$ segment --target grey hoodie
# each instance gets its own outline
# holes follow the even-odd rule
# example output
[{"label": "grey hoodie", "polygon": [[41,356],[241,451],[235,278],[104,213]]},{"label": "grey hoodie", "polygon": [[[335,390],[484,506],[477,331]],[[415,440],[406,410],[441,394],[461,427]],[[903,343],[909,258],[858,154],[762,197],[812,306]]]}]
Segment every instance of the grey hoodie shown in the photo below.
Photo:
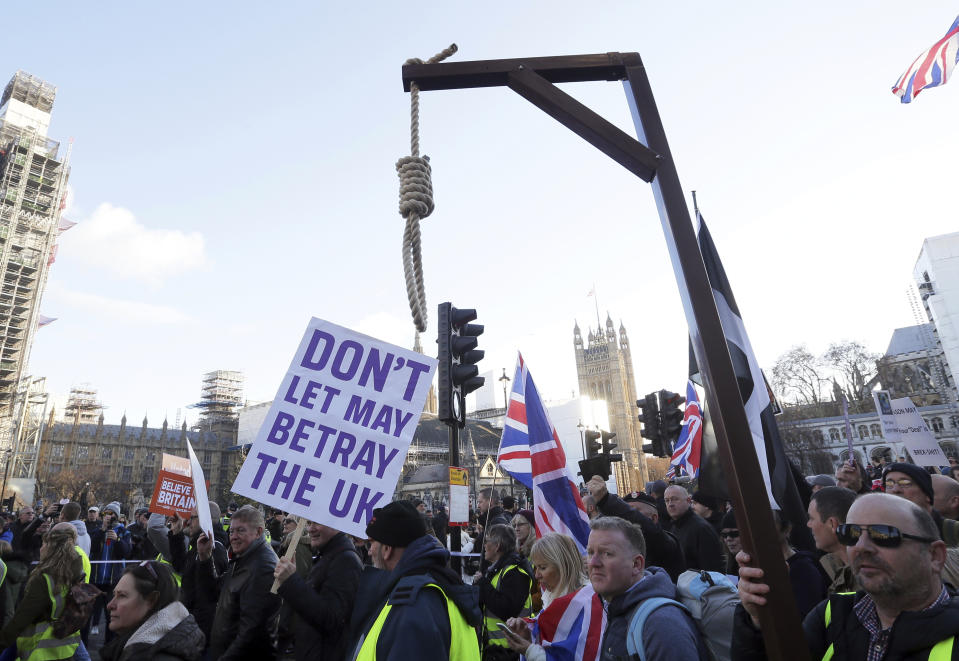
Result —
[{"label": "grey hoodie", "polygon": [[91,539],[87,530],[86,523],[80,519],[68,522],[77,530],[77,545],[89,556],[91,545]]}]

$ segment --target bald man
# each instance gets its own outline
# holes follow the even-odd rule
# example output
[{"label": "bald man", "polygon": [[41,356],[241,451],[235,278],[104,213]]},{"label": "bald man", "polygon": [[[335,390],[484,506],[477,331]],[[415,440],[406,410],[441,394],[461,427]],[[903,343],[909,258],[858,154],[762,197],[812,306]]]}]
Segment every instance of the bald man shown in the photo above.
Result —
[{"label": "bald man", "polygon": [[664,496],[664,500],[668,514],[672,521],[671,531],[679,540],[687,568],[691,569],[724,572],[725,566],[721,541],[717,532],[707,521],[694,512],[691,506],[691,497],[684,487],[677,485],[667,487]]},{"label": "bald man", "polygon": [[933,507],[938,512],[946,519],[950,519],[955,520],[959,519],[959,482],[943,475],[932,475],[931,477],[934,495]]},{"label": "bald man", "polygon": [[[944,659],[954,658],[950,652],[939,652],[947,645],[956,646],[955,638],[959,629],[959,597],[952,597],[943,585],[941,573],[946,560],[946,547],[929,512],[906,499],[876,492],[859,497],[849,510],[845,524],[837,527],[837,538],[846,547],[850,565],[862,590],[854,594],[836,594],[823,601],[806,616],[803,625],[811,659],[870,659],[940,658],[929,656],[934,647]],[[740,605],[736,611],[731,659],[766,659],[758,616],[769,595],[769,586],[761,582],[763,570],[747,566],[751,558],[744,552],[738,553]],[[828,604],[831,624],[825,624]]]}]

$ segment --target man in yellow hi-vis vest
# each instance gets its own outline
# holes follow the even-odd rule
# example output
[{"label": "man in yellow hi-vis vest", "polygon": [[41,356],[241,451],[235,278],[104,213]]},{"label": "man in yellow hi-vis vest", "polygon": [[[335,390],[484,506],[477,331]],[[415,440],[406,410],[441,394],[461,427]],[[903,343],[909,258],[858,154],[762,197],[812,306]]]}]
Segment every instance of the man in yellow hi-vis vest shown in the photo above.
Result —
[{"label": "man in yellow hi-vis vest", "polygon": [[[860,496],[849,509],[844,523],[837,526],[836,537],[846,548],[849,562],[862,591],[832,595],[807,614],[803,625],[812,660],[837,661],[871,659],[927,659],[931,661],[951,661],[959,658],[959,600],[942,582],[941,573],[946,560],[946,544],[940,539],[938,527],[930,514],[909,500],[888,494],[877,493]],[[758,627],[758,610],[769,596],[769,586],[761,582],[761,569],[746,566],[750,556],[740,551],[739,588],[742,606],[737,608],[731,658],[774,658],[774,654],[766,654]]]},{"label": "man in yellow hi-vis vest", "polygon": [[480,657],[477,629],[482,623],[475,591],[462,583],[460,577],[446,566],[450,553],[433,537],[428,535],[422,516],[409,501],[397,501],[375,510],[366,530],[375,569],[367,569],[362,576],[351,623],[352,639],[350,658],[356,661],[409,661],[478,661]]}]

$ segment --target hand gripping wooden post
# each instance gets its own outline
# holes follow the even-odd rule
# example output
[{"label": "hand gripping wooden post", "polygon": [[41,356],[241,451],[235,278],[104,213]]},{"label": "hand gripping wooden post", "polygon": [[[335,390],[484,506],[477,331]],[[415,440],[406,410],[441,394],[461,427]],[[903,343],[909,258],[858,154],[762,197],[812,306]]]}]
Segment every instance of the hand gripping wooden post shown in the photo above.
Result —
[{"label": "hand gripping wooden post", "polygon": [[[697,362],[702,373],[719,452],[728,483],[744,543],[771,589],[768,605],[760,609],[760,622],[769,658],[808,661],[808,650],[779,542],[733,366],[690,216],[644,65],[638,53],[609,53],[586,55],[404,65],[402,72],[404,89],[408,91],[414,80],[420,91],[479,87],[508,86],[631,172],[652,185]],[[624,81],[628,100],[634,112],[643,144],[556,87],[556,83],[595,81]]]},{"label": "hand gripping wooden post", "polygon": [[[287,560],[292,560],[294,556],[305,526],[306,519],[300,516],[297,520],[296,528],[291,539],[291,542],[286,552],[283,557]],[[278,579],[275,579],[270,591],[272,594],[277,594],[280,583]]]}]

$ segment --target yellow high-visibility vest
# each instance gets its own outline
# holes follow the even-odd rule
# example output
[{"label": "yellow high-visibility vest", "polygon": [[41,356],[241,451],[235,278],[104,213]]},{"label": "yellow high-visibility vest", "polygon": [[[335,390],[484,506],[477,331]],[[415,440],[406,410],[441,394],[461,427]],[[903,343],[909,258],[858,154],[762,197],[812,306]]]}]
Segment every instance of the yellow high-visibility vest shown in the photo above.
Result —
[{"label": "yellow high-visibility vest", "polygon": [[[490,645],[496,645],[508,647],[508,643],[506,639],[506,634],[496,624],[503,621],[502,619],[490,614],[486,608],[484,608],[484,625],[486,629],[488,641]],[[515,564],[506,566],[497,572],[490,581],[494,589],[498,586],[500,579],[508,572],[515,569],[526,576],[532,583],[532,579],[528,574],[521,566]],[[532,606],[532,598],[530,592],[530,588],[526,588],[527,597],[522,610],[517,617],[526,617],[531,614]]]},{"label": "yellow high-visibility vest", "polygon": [[44,577],[51,602],[51,612],[49,620],[45,620],[27,628],[17,639],[17,646],[20,661],[56,661],[73,657],[80,643],[80,634],[79,629],[61,640],[53,637],[53,623],[62,613],[64,606],[67,587],[65,586],[55,594],[53,589],[54,585],[52,579],[44,572]]},{"label": "yellow high-visibility vest", "polygon": [[[75,549],[81,559],[84,573],[84,582],[89,583],[91,578],[91,563],[88,555],[79,545],[75,545]],[[2,580],[0,580],[0,584],[2,584]]]},{"label": "yellow high-visibility vest", "polygon": [[[440,586],[434,583],[427,583],[422,589],[432,588],[438,590],[443,596],[447,606],[451,633],[450,651],[449,656],[450,661],[480,661],[479,645],[475,630],[468,623],[463,615],[455,604],[446,594]],[[354,661],[375,661],[377,641],[393,605],[388,601],[379,614],[366,635]]]},{"label": "yellow high-visibility vest", "polygon": [[[928,661],[950,661],[952,658],[952,653],[955,637],[950,637],[938,642],[931,650],[928,657]],[[827,603],[824,615],[825,624],[828,630],[831,620],[831,599]],[[830,661],[834,654],[834,644],[830,643],[821,661]],[[843,593],[836,593],[839,595],[851,595],[856,594],[853,592],[847,592]]]}]

